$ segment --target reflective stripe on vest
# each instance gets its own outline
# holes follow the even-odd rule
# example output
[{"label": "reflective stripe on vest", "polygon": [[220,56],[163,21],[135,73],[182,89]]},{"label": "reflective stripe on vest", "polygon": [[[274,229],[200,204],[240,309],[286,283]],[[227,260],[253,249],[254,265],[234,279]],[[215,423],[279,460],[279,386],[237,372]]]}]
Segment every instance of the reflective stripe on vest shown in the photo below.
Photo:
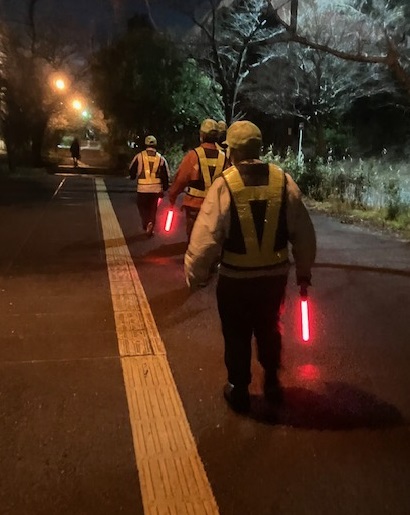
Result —
[{"label": "reflective stripe on vest", "polygon": [[[269,183],[265,186],[245,186],[239,171],[233,166],[222,172],[231,193],[231,197],[236,207],[246,252],[242,254],[224,250],[222,257],[222,264],[229,266],[248,269],[270,267],[288,261],[288,247],[274,251],[282,199],[283,189],[285,185],[285,176],[283,171],[271,164],[269,168]],[[258,200],[267,202],[261,245],[258,239],[250,203]]]},{"label": "reflective stripe on vest", "polygon": [[145,178],[142,175],[138,177],[138,184],[144,185],[151,184],[160,184],[162,180],[158,177],[156,177],[160,164],[161,156],[158,152],[154,156],[150,156],[146,151],[142,151],[141,155],[143,163],[143,171]]},{"label": "reflective stripe on vest", "polygon": [[[200,169],[200,172],[204,180],[205,190],[200,189],[191,187],[187,187],[186,192],[188,194],[195,197],[204,198],[212,183],[216,178],[222,174],[223,169],[225,162],[225,156],[220,150],[217,158],[208,158],[203,147],[198,147],[194,149],[198,156]],[[211,177],[210,169],[212,166],[215,170],[213,176]]]}]

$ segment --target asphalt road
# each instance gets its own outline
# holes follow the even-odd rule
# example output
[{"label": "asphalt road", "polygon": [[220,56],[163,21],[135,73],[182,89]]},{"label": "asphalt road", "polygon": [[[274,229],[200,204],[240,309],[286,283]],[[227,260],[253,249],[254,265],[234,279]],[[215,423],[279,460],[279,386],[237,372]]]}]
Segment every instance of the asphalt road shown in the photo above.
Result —
[{"label": "asphalt road", "polygon": [[[225,378],[222,341],[215,301],[215,280],[205,289],[191,295],[184,283],[182,264],[185,244],[183,217],[178,215],[173,232],[168,235],[159,230],[150,241],[143,236],[135,202],[134,184],[124,178],[105,177],[106,187],[163,341],[172,373],[221,515],[347,515],[410,514],[410,371],[410,244],[320,215],[313,215],[319,250],[311,292],[312,338],[310,345],[301,344],[296,286],[292,269],[284,321],[284,345],[282,379],[285,389],[285,404],[276,410],[265,404],[261,395],[261,373],[256,361],[253,370],[251,415],[242,417],[228,410],[221,393]],[[0,181],[0,515],[85,515],[144,514],[142,499],[120,359],[94,178],[90,176],[38,176],[31,180]],[[158,214],[161,228],[167,204],[165,199]]]}]

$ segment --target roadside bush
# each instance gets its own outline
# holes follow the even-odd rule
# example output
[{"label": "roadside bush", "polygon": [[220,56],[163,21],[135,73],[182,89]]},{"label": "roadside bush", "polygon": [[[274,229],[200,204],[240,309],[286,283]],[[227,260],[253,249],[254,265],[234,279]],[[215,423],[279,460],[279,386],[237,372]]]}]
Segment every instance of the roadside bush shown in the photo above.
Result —
[{"label": "roadside bush", "polygon": [[300,164],[294,151],[289,147],[288,147],[285,158],[278,154],[274,154],[272,147],[268,147],[266,153],[262,154],[261,159],[263,162],[275,164],[291,175],[294,180],[298,183],[300,175],[303,173],[304,163]]},{"label": "roadside bush", "polygon": [[307,162],[300,175],[299,178],[298,184],[302,192],[317,201],[324,201],[331,193],[331,186],[328,166],[324,164],[323,159],[318,157]]},{"label": "roadside bush", "polygon": [[286,155],[283,159],[280,155],[274,155],[270,147],[267,152],[262,157],[263,162],[271,162],[279,166],[285,171],[290,174],[304,194],[320,201],[324,200],[330,193],[329,184],[326,167],[321,158],[316,158],[311,160],[306,163],[300,163],[294,151],[290,148],[287,149]]},{"label": "roadside bush", "polygon": [[407,163],[388,160],[384,151],[379,159],[353,159],[349,156],[341,160],[334,161],[330,152],[327,161],[317,157],[301,164],[292,150],[288,149],[285,157],[275,154],[269,147],[267,151],[262,157],[263,162],[273,162],[289,173],[301,189],[302,193],[314,200],[321,202],[329,200],[335,213],[345,213],[352,210],[371,211],[377,212],[382,218],[388,221],[394,221],[400,230],[407,223],[409,215],[410,183],[410,168]]},{"label": "roadside bush", "polygon": [[388,220],[397,220],[398,216],[402,210],[402,205],[400,191],[400,186],[397,178],[391,178],[384,183],[384,189],[386,196],[386,209],[387,207],[386,218]]},{"label": "roadside bush", "polygon": [[175,144],[165,148],[164,155],[169,165],[170,171],[170,180],[172,181],[180,164],[185,153],[182,144]]}]

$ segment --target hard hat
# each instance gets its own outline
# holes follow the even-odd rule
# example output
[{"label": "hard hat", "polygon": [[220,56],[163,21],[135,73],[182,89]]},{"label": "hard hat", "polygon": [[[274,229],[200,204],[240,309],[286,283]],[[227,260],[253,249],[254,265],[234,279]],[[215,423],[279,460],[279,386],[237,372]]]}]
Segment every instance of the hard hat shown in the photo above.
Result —
[{"label": "hard hat", "polygon": [[262,144],[262,135],[260,129],[256,125],[249,121],[242,120],[233,123],[228,129],[225,143],[232,149],[253,149],[260,148]]},{"label": "hard hat", "polygon": [[221,120],[217,122],[218,130],[220,132],[225,132],[227,130],[227,126],[226,122]]},{"label": "hard hat", "polygon": [[204,134],[209,134],[213,132],[218,132],[218,126],[216,121],[212,119],[205,119],[201,124],[200,128],[200,132]]},{"label": "hard hat", "polygon": [[152,135],[147,135],[144,142],[146,146],[156,146],[157,144],[157,139]]}]

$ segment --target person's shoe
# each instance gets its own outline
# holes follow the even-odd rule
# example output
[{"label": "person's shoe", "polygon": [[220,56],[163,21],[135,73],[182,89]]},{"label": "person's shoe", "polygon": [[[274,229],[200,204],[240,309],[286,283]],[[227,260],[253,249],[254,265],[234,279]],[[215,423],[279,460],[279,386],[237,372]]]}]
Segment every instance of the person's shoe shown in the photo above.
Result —
[{"label": "person's shoe", "polygon": [[224,397],[227,402],[233,410],[239,413],[247,413],[250,409],[250,398],[249,393],[247,387],[236,387],[230,383],[228,383],[224,386],[223,393]]},{"label": "person's shoe", "polygon": [[153,236],[153,222],[148,222],[146,230],[146,235],[149,237]]},{"label": "person's shoe", "polygon": [[283,391],[279,380],[276,374],[271,375],[266,373],[265,378],[264,389],[264,393],[265,399],[269,402],[274,404],[278,404],[282,403],[283,399]]}]

